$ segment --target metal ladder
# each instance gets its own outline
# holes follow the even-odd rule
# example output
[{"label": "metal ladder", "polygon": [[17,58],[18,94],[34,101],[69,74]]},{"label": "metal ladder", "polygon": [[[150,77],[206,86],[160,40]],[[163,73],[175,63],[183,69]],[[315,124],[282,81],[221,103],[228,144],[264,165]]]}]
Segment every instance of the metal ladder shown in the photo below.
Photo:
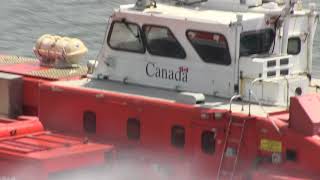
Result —
[{"label": "metal ladder", "polygon": [[[247,119],[241,119],[242,122],[234,122],[234,120],[231,114],[230,113],[230,118],[227,129],[225,141],[222,154],[217,175],[217,180],[221,179],[221,177],[226,177],[222,179],[227,179],[225,178],[232,180],[234,176],[236,169],[239,157],[240,150],[243,139],[245,128],[245,126]],[[236,152],[235,157],[230,157],[228,158],[233,158],[233,163],[231,171],[229,170],[225,170],[226,168],[224,164],[226,156],[226,152],[229,146],[229,144],[235,144],[236,146]],[[241,128],[240,137],[239,139],[234,138],[230,138],[231,130],[231,128],[235,128],[236,127]]]}]

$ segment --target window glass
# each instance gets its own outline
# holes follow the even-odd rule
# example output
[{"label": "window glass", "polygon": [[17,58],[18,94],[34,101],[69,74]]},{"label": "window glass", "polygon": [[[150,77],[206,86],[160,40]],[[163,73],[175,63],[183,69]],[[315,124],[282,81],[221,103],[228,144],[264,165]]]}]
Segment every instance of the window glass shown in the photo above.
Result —
[{"label": "window glass", "polygon": [[241,32],[240,43],[240,56],[246,56],[254,54],[264,54],[269,53],[270,49],[274,43],[274,39],[275,35],[273,30],[271,29],[264,29],[266,30],[254,31],[250,31],[242,33]]},{"label": "window glass", "polygon": [[209,154],[213,154],[215,151],[215,133],[211,131],[204,131],[202,134],[201,141],[202,151],[205,153]]},{"label": "window glass", "polygon": [[296,55],[300,53],[301,49],[301,41],[299,37],[291,37],[293,38],[289,38],[288,42],[288,46],[287,53],[292,55]]},{"label": "window glass", "polygon": [[127,135],[129,139],[134,140],[139,140],[140,138],[140,121],[138,119],[130,118],[129,120],[128,118],[127,125]]},{"label": "window glass", "polygon": [[230,65],[231,63],[231,59],[230,55],[226,38],[223,35],[215,33],[208,32],[192,31],[191,30],[187,32],[187,37],[198,54],[202,59],[204,61],[208,63],[212,63],[224,65]]},{"label": "window glass", "polygon": [[171,141],[172,145],[173,145],[178,148],[183,148],[185,144],[185,128],[181,126],[173,126],[171,130]]},{"label": "window glass", "polygon": [[114,22],[112,25],[109,36],[108,41],[109,46],[114,49],[135,52],[144,53],[145,51],[141,35],[141,31],[138,25],[132,23],[124,22]]},{"label": "window glass", "polygon": [[150,54],[155,55],[167,57],[177,58],[182,59],[186,57],[186,54],[184,50],[171,31],[166,27],[148,25],[144,25],[143,28],[144,33],[146,38],[147,47]]}]

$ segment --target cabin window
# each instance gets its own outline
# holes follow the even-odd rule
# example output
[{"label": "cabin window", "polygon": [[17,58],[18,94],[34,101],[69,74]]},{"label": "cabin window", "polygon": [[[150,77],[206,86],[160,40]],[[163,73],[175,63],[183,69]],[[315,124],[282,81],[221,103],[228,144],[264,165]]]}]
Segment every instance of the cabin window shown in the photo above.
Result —
[{"label": "cabin window", "polygon": [[230,65],[231,63],[231,59],[226,38],[223,35],[216,33],[197,31],[196,31],[191,30],[187,31],[187,37],[198,54],[202,59],[203,61],[207,63],[211,63],[223,65]]},{"label": "cabin window", "polygon": [[140,138],[140,121],[137,119],[133,118],[129,118],[127,122],[127,135],[128,139],[133,140],[139,140]]},{"label": "cabin window", "polygon": [[186,56],[186,54],[184,50],[169,28],[161,26],[148,25],[144,25],[143,28],[144,33],[146,38],[147,48],[150,54],[160,56],[176,58],[180,59],[184,59]]},{"label": "cabin window", "polygon": [[201,142],[202,150],[203,152],[209,154],[213,154],[215,151],[215,132],[209,131],[204,131],[202,134],[201,138]]},{"label": "cabin window", "polygon": [[274,44],[275,32],[271,29],[267,29],[263,30],[255,31],[250,31],[241,33],[240,42],[240,56],[246,56],[256,54],[265,54],[269,53],[270,49]]},{"label": "cabin window", "polygon": [[121,22],[114,21],[112,25],[110,29],[111,29],[108,37],[108,43],[111,48],[117,50],[121,50],[125,51],[143,53],[145,52],[145,48],[143,44],[142,36],[141,35],[141,31],[140,27],[136,24],[131,23],[123,21]]},{"label": "cabin window", "polygon": [[96,114],[94,112],[90,111],[85,111],[83,114],[83,128],[85,132],[90,133],[96,133]]},{"label": "cabin window", "polygon": [[183,148],[185,144],[185,128],[181,126],[173,126],[171,130],[171,144],[174,146],[178,148]]},{"label": "cabin window", "polygon": [[301,49],[301,41],[299,37],[293,37],[289,38],[288,42],[287,53],[291,55],[298,55],[300,53]]}]

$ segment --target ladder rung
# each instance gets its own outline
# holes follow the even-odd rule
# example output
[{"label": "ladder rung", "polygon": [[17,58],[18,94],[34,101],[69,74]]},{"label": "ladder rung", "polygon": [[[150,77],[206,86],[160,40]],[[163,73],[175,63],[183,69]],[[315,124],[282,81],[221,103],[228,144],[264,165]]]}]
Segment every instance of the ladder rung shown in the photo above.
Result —
[{"label": "ladder rung", "polygon": [[231,175],[231,172],[230,171],[222,170],[221,173],[223,175]]},{"label": "ladder rung", "polygon": [[230,124],[234,125],[232,126],[243,127],[245,126],[243,125],[245,124],[241,123],[234,122]]},{"label": "ladder rung", "polygon": [[235,138],[229,138],[228,140],[229,144],[231,141],[231,143],[235,143],[239,144],[240,142],[240,140]]},{"label": "ladder rung", "polygon": [[232,177],[232,171],[226,170],[221,170],[221,176],[228,177],[229,177],[228,180],[230,177],[231,175]]},{"label": "ladder rung", "polygon": [[[226,139],[224,145],[223,153],[220,162],[217,177],[217,179],[221,179],[219,178],[222,177],[226,178],[227,175],[228,177],[232,179],[234,177],[235,173],[237,170],[237,164],[240,152],[241,144],[243,140],[245,129],[246,120],[243,120],[239,122],[240,119],[235,121],[231,116],[230,118],[226,135]],[[224,158],[234,158],[233,166],[231,171],[226,171],[222,169],[226,168],[224,164]],[[231,127],[233,126],[242,128],[241,129],[241,133],[239,138],[229,137],[231,136],[235,136],[230,132],[232,132]],[[236,147],[231,147],[227,144],[234,143]]]},{"label": "ladder rung", "polygon": [[225,158],[225,159],[229,159],[227,160],[233,163],[235,160],[237,155],[234,155],[230,156],[226,155]]}]

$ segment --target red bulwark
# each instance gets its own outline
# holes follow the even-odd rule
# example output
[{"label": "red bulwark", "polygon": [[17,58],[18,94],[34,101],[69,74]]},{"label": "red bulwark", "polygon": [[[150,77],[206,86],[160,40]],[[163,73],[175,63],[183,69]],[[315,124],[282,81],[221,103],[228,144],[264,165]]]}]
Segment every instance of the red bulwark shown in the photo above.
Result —
[{"label": "red bulwark", "polygon": [[310,94],[312,95],[308,95],[297,97],[295,97],[291,98],[290,113],[290,122],[289,126],[293,129],[306,135],[313,135],[320,134],[320,118],[319,120],[320,114],[320,95],[316,94]]},{"label": "red bulwark", "polygon": [[[89,143],[81,139],[48,132],[49,131],[45,131],[31,134],[4,138],[0,138],[0,173],[2,177],[10,177],[16,180],[45,180],[49,178],[51,174],[55,174],[60,172],[64,172],[81,168],[94,167],[104,165],[106,160],[105,156],[108,152],[113,153],[113,147],[108,145],[104,145]],[[107,156],[111,158],[113,156]]]},{"label": "red bulwark", "polygon": [[66,69],[59,69],[44,67],[40,66],[38,59],[24,57],[3,55],[0,55],[0,72],[14,74],[23,76],[23,114],[25,115],[38,116],[38,108],[39,84],[46,82],[53,81],[66,80],[70,80],[79,79],[86,75],[87,71],[87,67],[79,65],[80,66],[72,68]]}]

